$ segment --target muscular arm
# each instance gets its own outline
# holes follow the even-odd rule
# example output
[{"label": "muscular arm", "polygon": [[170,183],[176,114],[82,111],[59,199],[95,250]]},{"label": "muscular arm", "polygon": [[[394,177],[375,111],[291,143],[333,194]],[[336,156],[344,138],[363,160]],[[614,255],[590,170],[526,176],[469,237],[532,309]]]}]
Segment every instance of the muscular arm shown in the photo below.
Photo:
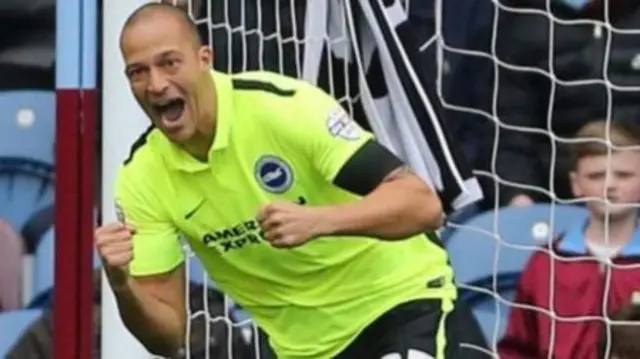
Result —
[{"label": "muscular arm", "polygon": [[[439,228],[442,224],[443,218],[442,206],[438,197],[421,178],[386,149],[375,142],[371,142],[345,165],[336,179],[335,183],[347,190],[363,195],[362,199],[355,202],[330,206],[323,209],[327,235],[360,235],[389,240],[403,239],[419,233]],[[369,160],[364,159],[358,156],[368,156]],[[345,176],[353,176],[347,180]]]},{"label": "muscular arm", "polygon": [[[124,236],[125,241],[112,245],[112,251],[117,251],[116,245],[130,246],[129,261],[119,261],[113,256],[105,264],[108,276],[116,297],[121,318],[128,329],[153,355],[174,356],[182,348],[187,320],[185,301],[185,272],[184,257],[178,232],[158,194],[162,191],[154,186],[159,182],[150,182],[146,174],[149,169],[134,160],[122,169],[116,184],[116,199],[119,224],[126,223],[127,233],[100,234],[105,243],[105,236]],[[109,256],[107,248],[103,248],[101,254],[106,260]],[[108,262],[119,267],[108,266]]]},{"label": "muscular arm", "polygon": [[[335,100],[321,90],[308,84],[301,84],[292,100],[292,116],[276,116],[268,123],[277,130],[277,134],[293,148],[305,154],[319,175],[326,181],[344,190],[361,196],[357,201],[318,208],[321,221],[318,228],[322,235],[359,235],[391,240],[408,238],[413,235],[438,228],[442,222],[442,205],[438,197],[422,179],[411,171],[400,159],[374,139],[372,134],[363,130]],[[317,110],[309,112],[310,107]]]},{"label": "muscular arm", "polygon": [[165,274],[137,277],[129,277],[123,285],[112,285],[122,320],[130,332],[144,345],[147,350],[156,355],[167,356],[174,356],[183,346],[187,320],[185,300],[185,279],[184,264],[170,272]]}]

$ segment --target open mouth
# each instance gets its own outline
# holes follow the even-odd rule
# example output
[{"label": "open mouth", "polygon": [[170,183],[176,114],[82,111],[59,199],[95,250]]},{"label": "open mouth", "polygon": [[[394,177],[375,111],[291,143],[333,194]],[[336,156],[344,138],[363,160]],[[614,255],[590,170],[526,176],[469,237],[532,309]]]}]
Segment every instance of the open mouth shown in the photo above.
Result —
[{"label": "open mouth", "polygon": [[162,105],[154,105],[155,110],[166,120],[170,122],[177,121],[182,115],[184,111],[185,105],[185,100],[178,98],[169,101]]}]

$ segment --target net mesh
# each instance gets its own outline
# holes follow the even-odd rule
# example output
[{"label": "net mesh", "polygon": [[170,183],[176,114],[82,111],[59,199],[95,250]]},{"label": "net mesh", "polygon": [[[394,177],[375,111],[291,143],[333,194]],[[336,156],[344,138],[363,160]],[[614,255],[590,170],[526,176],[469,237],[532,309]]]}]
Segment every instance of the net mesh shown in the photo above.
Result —
[{"label": "net mesh", "polygon": [[[479,116],[496,129],[490,171],[476,171],[477,175],[491,180],[496,186],[505,185],[541,193],[547,196],[552,205],[548,216],[532,227],[522,231],[532,231],[532,237],[548,242],[558,226],[556,211],[561,205],[578,203],[579,201],[559,197],[554,190],[555,158],[559,146],[577,141],[558,135],[552,125],[553,105],[549,106],[545,128],[514,127],[500,121],[497,111],[500,86],[495,86],[489,111],[477,108],[463,107],[449,102],[442,94],[449,66],[446,54],[451,53],[488,59],[493,64],[494,84],[498,84],[501,69],[537,73],[551,80],[549,99],[551,105],[556,101],[555,90],[557,86],[581,86],[599,84],[607,89],[606,120],[612,117],[612,90],[629,91],[638,89],[615,84],[610,81],[608,74],[611,35],[606,37],[601,77],[576,81],[566,81],[557,77],[553,65],[553,30],[557,25],[575,26],[589,24],[594,28],[594,37],[599,32],[637,33],[632,31],[614,28],[608,20],[602,21],[588,20],[572,21],[562,20],[552,15],[548,1],[546,10],[514,8],[494,1],[494,18],[490,51],[482,52],[451,46],[443,35],[443,0],[435,1],[436,24],[434,37],[438,63],[438,92],[445,107],[452,111],[472,113]],[[305,41],[303,25],[306,9],[306,2],[291,0],[219,1],[197,0],[171,0],[175,5],[186,7],[196,22],[203,40],[216,48],[214,67],[221,71],[233,73],[246,70],[269,70],[297,77],[303,74],[302,62]],[[502,293],[499,287],[499,269],[504,258],[515,252],[531,253],[539,242],[528,245],[515,243],[499,234],[500,211],[496,194],[493,223],[489,228],[470,228],[462,224],[451,225],[461,230],[468,230],[482,233],[494,243],[491,263],[484,263],[492,269],[491,285],[484,287],[462,284],[462,288],[487,295],[494,299],[489,316],[493,329],[489,330],[489,355],[494,356],[510,308],[517,306],[543,313],[552,319],[549,342],[554,343],[559,324],[588,320],[595,320],[611,325],[611,319],[606,316],[581,316],[565,317],[557,314],[553,305],[548,309],[520,305],[513,302],[513,296]],[[501,134],[505,130],[533,133],[547,138],[551,148],[550,188],[540,188],[507,181],[496,174],[496,161]],[[503,61],[496,51],[500,12],[514,12],[546,17],[549,23],[549,67],[545,69],[521,66]],[[232,328],[239,328],[238,335],[253,347],[254,357],[260,357],[260,345],[257,330],[246,316],[236,315],[234,303],[225,296],[223,312],[215,314],[209,307],[209,291],[202,291],[202,308],[188,308],[192,320],[187,335],[193,340],[193,323],[203,317],[209,324],[201,335],[210,342],[215,325],[223,324],[231,334]],[[340,71],[344,73],[344,83],[330,83],[323,86],[344,104],[351,106],[358,103],[358,95],[350,91],[351,69],[343,62],[329,61],[329,72]],[[187,246],[184,247],[190,261],[188,275],[191,281],[204,284],[205,288],[216,288],[201,269]],[[338,49],[347,38],[347,28],[344,24],[342,33],[326,35],[325,40],[330,48]],[[607,263],[604,278],[605,294],[610,290],[612,265]],[[234,354],[234,335],[227,335],[228,347],[225,357],[236,358]],[[603,312],[607,313],[608,301],[606,294],[602,304]],[[550,284],[550,303],[554,302],[554,286]],[[547,246],[546,251],[557,260],[565,260],[556,256]],[[187,347],[186,357],[193,355],[191,346]],[[206,351],[203,357],[215,357]],[[579,257],[572,260],[581,261],[587,259]],[[479,316],[483,315],[481,310],[474,313]],[[470,345],[473,350],[484,349]],[[611,346],[607,340],[606,351]],[[554,264],[550,275],[554,276]],[[555,355],[551,352],[549,358]]]},{"label": "net mesh", "polygon": [[[639,323],[615,321],[611,318],[612,306],[610,295],[613,271],[622,271],[639,268],[637,264],[614,264],[603,259],[601,263],[602,294],[601,314],[583,313],[576,315],[562,315],[556,306],[558,296],[566,293],[558,293],[557,274],[558,263],[594,261],[586,255],[571,258],[561,257],[551,250],[553,240],[557,234],[583,220],[582,216],[567,210],[567,206],[580,206],[590,202],[605,203],[605,242],[609,242],[610,212],[621,205],[606,200],[606,189],[612,179],[611,168],[606,173],[601,197],[573,199],[561,194],[557,187],[559,173],[567,170],[560,161],[562,151],[581,143],[597,141],[607,147],[607,161],[609,165],[613,151],[620,149],[611,143],[609,130],[612,119],[616,117],[614,104],[615,92],[637,91],[639,87],[627,85],[623,80],[611,78],[612,69],[611,58],[612,39],[619,35],[640,35],[640,30],[618,28],[611,22],[608,1],[604,1],[604,20],[568,20],[557,17],[552,9],[552,0],[541,1],[538,9],[515,6],[513,1],[497,0],[492,1],[493,14],[489,51],[476,51],[452,45],[442,33],[442,1],[436,1],[437,26],[438,90],[443,105],[452,111],[473,114],[495,129],[489,170],[475,170],[473,174],[490,182],[495,192],[493,214],[484,224],[474,227],[474,221],[450,224],[458,231],[468,236],[465,246],[476,246],[475,240],[491,241],[491,263],[478,264],[477,269],[481,273],[487,265],[492,275],[484,285],[479,281],[462,282],[458,286],[463,290],[491,298],[483,309],[482,304],[473,311],[488,335],[489,351],[473,347],[497,358],[497,346],[506,328],[509,313],[514,307],[544,315],[550,324],[548,342],[552,344],[545,358],[563,357],[554,348],[561,330],[568,330],[567,324],[594,321],[601,324],[605,336],[603,354],[596,357],[610,358],[611,351],[611,327],[618,325],[635,325]],[[508,131],[516,131],[544,137],[551,149],[547,188],[510,181],[500,175],[497,164],[501,142]],[[515,126],[504,122],[500,115],[501,77],[508,71],[534,73],[549,80],[548,104],[543,105],[546,110],[544,125],[538,128]],[[602,87],[606,99],[599,117],[607,122],[607,141],[595,139],[575,139],[558,131],[554,121],[563,121],[554,112],[563,99],[557,96],[560,88],[575,88],[588,86]],[[460,106],[447,100],[444,88],[448,67],[447,59],[450,54],[485,59],[491,62],[493,67],[493,91],[488,109]],[[498,50],[499,46],[510,46],[509,42],[500,44],[500,38],[507,30],[501,20],[505,18],[505,14],[546,19],[546,42],[548,56],[543,67],[524,66],[504,58]],[[598,54],[601,67],[598,72],[581,79],[569,80],[558,75],[554,65],[563,60],[556,57],[555,38],[558,27],[590,27],[594,41],[604,46]],[[508,280],[502,271],[515,256],[521,267],[535,251],[544,251],[552,258],[548,283],[548,308],[514,303],[515,284],[502,285]],[[500,205],[499,190],[503,186],[517,188],[528,193],[534,192],[547,199],[549,203],[545,213],[532,221],[522,220]],[[514,239],[513,232],[505,229],[507,225],[513,227],[515,222],[521,231],[515,235],[533,240]],[[637,61],[635,57],[630,65],[635,68]],[[634,204],[624,204],[625,207],[638,207]],[[588,102],[577,106],[589,106]],[[626,297],[627,304],[633,300]]]},{"label": "net mesh", "polygon": [[[292,0],[217,1],[209,0],[170,0],[166,1],[187,10],[197,24],[200,35],[204,42],[214,47],[214,68],[219,71],[230,73],[255,70],[265,70],[299,78],[303,76],[303,56],[304,46],[309,40],[304,37],[304,21],[307,9],[307,2]],[[209,307],[211,291],[204,290],[202,294],[202,309],[187,308],[191,318],[186,337],[191,339],[185,353],[187,357],[194,356],[194,342],[203,339],[208,342],[214,339],[215,326],[224,325],[227,331],[227,351],[207,350],[198,357],[209,358],[219,357],[238,358],[276,358],[269,350],[263,347],[262,338],[250,318],[225,295],[224,300],[224,312],[217,315]],[[359,102],[350,85],[353,70],[346,62],[335,58],[325,57],[327,79],[334,78],[334,73],[344,74],[344,83],[328,82],[321,86],[349,110]],[[187,275],[191,282],[201,283],[207,288],[216,287],[203,271],[198,260],[185,243],[189,267]],[[335,27],[336,33],[321,38],[327,49],[326,54],[339,53],[347,38],[346,21]],[[205,319],[208,324],[204,330],[194,335],[194,328],[200,319]],[[238,353],[238,345],[254,347],[249,352]],[[193,303],[193,297],[186,302]]]}]

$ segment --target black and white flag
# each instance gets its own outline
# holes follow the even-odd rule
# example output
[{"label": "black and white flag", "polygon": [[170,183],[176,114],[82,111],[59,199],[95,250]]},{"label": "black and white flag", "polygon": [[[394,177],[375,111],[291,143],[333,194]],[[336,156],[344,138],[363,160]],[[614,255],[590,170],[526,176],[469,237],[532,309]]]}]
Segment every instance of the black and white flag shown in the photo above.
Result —
[{"label": "black and white flag", "polygon": [[[442,118],[443,110],[436,92],[435,78],[430,78],[421,62],[420,44],[417,43],[415,31],[410,27],[406,9],[400,0],[315,0],[307,4],[305,23],[305,44],[302,75],[305,79],[324,87],[334,74],[327,79],[326,63],[322,59],[330,58],[334,63],[336,58],[347,62],[357,85],[357,95],[366,123],[380,141],[410,165],[438,192],[448,213],[482,199],[482,193],[478,181],[474,178],[461,150],[452,140]],[[344,94],[353,96],[354,89],[350,89]]]}]

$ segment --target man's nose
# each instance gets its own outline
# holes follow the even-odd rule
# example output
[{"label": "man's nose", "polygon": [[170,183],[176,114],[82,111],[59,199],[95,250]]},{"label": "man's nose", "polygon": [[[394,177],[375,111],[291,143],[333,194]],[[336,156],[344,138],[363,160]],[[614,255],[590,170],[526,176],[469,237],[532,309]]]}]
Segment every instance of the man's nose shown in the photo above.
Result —
[{"label": "man's nose", "polygon": [[606,187],[606,191],[608,196],[614,195],[617,190],[618,190],[619,184],[619,180],[614,176],[610,176],[607,180]]},{"label": "man's nose", "polygon": [[165,92],[169,86],[168,79],[163,74],[156,70],[150,70],[150,76],[148,86],[148,91],[153,94],[159,95]]}]

